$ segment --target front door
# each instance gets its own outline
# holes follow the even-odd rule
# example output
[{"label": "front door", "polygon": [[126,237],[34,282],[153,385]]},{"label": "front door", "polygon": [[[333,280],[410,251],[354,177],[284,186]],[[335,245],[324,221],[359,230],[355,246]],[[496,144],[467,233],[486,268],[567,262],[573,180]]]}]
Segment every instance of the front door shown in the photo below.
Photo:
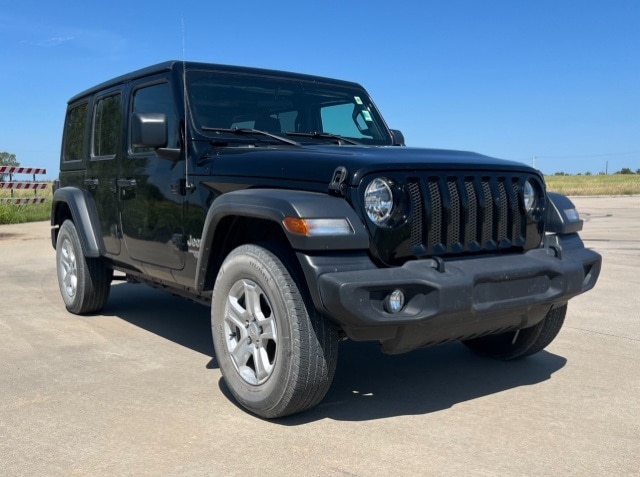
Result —
[{"label": "front door", "polygon": [[[117,182],[119,193],[123,238],[127,252],[134,260],[165,269],[183,269],[185,260],[183,229],[183,217],[184,197],[181,185],[185,176],[185,160],[176,161],[159,157],[152,149],[135,147],[128,143],[122,160],[120,175]],[[178,125],[170,83],[160,77],[152,81],[147,78],[144,83],[132,84],[128,114],[135,112],[146,113],[164,113],[168,120],[168,147],[177,147]]]}]

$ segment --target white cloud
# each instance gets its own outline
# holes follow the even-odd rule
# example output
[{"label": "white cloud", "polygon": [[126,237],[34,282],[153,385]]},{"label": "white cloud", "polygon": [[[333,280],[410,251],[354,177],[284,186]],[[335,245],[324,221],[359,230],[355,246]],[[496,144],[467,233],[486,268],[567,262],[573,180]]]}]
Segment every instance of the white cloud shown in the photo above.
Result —
[{"label": "white cloud", "polygon": [[39,41],[31,42],[32,45],[48,48],[58,46],[69,41],[73,40],[75,38],[72,36],[56,36],[58,37],[53,37]]}]

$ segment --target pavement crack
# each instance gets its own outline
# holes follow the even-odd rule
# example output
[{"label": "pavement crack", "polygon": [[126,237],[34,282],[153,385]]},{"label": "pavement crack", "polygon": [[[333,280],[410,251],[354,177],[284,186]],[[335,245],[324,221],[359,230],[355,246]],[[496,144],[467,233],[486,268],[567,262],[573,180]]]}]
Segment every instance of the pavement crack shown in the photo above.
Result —
[{"label": "pavement crack", "polygon": [[612,337],[638,342],[640,342],[640,338],[636,338],[618,335],[618,334],[609,333],[598,331],[586,329],[570,326],[565,326],[565,328],[568,328],[580,331]]}]

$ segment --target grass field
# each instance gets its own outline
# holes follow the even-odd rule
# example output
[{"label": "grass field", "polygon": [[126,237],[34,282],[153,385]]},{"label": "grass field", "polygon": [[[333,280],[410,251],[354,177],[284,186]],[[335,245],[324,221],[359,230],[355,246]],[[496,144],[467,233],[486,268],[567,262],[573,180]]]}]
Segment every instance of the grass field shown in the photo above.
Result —
[{"label": "grass field", "polygon": [[548,191],[560,193],[571,196],[601,196],[640,195],[640,175],[636,174],[616,174],[612,175],[596,175],[588,176],[584,175],[566,176],[549,176],[545,177]]},{"label": "grass field", "polygon": [[[43,190],[37,190],[37,197],[45,197],[45,202],[37,205],[31,204],[17,205],[0,203],[0,224],[20,223],[47,220],[50,218],[50,213],[52,193],[52,183],[48,183],[47,188]],[[34,191],[30,190],[25,190],[21,191],[14,191],[13,197],[17,198],[20,197],[34,197]],[[12,195],[9,190],[0,189],[0,198],[8,198]]]}]

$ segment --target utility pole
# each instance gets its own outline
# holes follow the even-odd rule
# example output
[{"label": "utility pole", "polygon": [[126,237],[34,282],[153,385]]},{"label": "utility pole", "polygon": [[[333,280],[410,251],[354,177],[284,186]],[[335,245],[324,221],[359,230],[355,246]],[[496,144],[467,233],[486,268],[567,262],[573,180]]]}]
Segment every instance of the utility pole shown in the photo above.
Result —
[{"label": "utility pole", "polygon": [[536,157],[534,156],[532,156],[532,166],[535,170],[536,166]]}]

